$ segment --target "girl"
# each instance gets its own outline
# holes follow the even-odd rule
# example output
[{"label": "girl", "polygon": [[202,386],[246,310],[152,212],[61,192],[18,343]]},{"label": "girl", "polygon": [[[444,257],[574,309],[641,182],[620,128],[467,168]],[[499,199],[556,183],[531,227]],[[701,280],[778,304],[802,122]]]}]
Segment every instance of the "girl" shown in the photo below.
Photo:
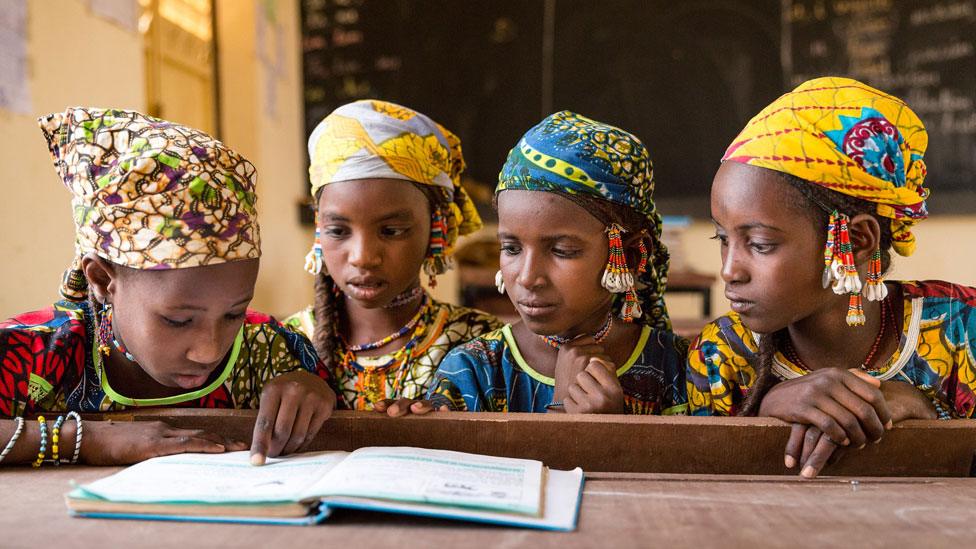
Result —
[{"label": "girl", "polygon": [[393,103],[367,99],[342,106],[324,119],[309,138],[311,192],[317,206],[316,241],[305,265],[316,278],[315,304],[286,321],[308,334],[339,388],[340,405],[349,409],[381,411],[396,416],[407,412],[405,399],[423,398],[439,362],[454,347],[499,326],[498,321],[482,312],[435,301],[419,286],[421,265],[434,286],[434,276],[446,271],[452,264],[451,252],[459,235],[471,233],[482,225],[476,210],[459,181],[464,165],[458,137],[424,115]]},{"label": "girl", "polygon": [[651,197],[654,186],[651,161],[641,141],[626,131],[565,111],[551,115],[525,134],[510,154],[501,172],[496,192],[501,248],[501,268],[496,278],[500,292],[507,292],[522,320],[469,342],[452,352],[441,364],[428,398],[432,402],[416,406],[420,412],[435,408],[475,411],[680,414],[686,408],[684,369],[687,342],[673,334],[662,296],[667,277],[668,253],[660,241],[661,221]]},{"label": "girl", "polygon": [[801,475],[814,477],[837,447],[860,447],[869,440],[877,442],[891,423],[910,418],[971,417],[976,401],[976,375],[970,350],[976,335],[976,290],[943,282],[883,281],[890,262],[889,249],[907,257],[916,247],[911,228],[926,217],[923,157],[928,140],[923,124],[904,102],[856,81],[842,78],[821,78],[804,83],[760,112],[730,145],[712,186],[711,207],[723,260],[722,274],[732,311],[706,327],[691,349],[688,388],[692,414],[773,416],[795,424],[784,456],[787,468],[802,464]]},{"label": "girl", "polygon": [[[21,315],[0,324],[0,416],[15,420],[0,420],[0,440],[8,441],[0,452],[2,462],[125,464],[164,454],[240,450],[244,445],[210,432],[172,428],[160,422],[83,422],[78,413],[120,410],[128,407],[173,405],[214,408],[260,408],[252,446],[252,462],[262,463],[265,456],[298,450],[315,435],[334,407],[335,396],[310,344],[303,336],[286,330],[269,316],[245,310],[253,295],[260,253],[260,240],[255,208],[254,167],[243,157],[202,132],[130,111],[75,108],[39,119],[58,173],[73,196],[77,254],[60,287],[62,300],[49,309]],[[35,421],[23,417],[47,412]]]}]

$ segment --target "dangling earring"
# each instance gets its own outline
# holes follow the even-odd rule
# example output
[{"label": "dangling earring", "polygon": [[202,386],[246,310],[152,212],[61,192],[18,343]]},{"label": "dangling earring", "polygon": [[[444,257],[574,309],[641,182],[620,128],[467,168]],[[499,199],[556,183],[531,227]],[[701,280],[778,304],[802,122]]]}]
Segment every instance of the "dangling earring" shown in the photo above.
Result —
[{"label": "dangling earring", "polygon": [[436,209],[432,215],[431,224],[431,231],[428,255],[424,262],[424,272],[429,275],[428,284],[429,288],[436,288],[436,275],[441,274],[447,270],[447,261],[444,257],[444,253],[446,246],[446,241],[447,227],[442,213],[440,209]]},{"label": "dangling earring", "polygon": [[647,270],[648,256],[648,251],[645,243],[646,231],[642,231],[638,244],[640,256],[639,262],[636,270],[634,283],[626,290],[620,316],[627,323],[632,323],[635,318],[639,318],[643,315],[636,289],[637,279]]},{"label": "dangling earring", "polygon": [[106,357],[110,356],[111,350],[111,344],[114,336],[112,320],[113,314],[113,306],[110,302],[103,305],[97,333],[98,348],[98,352]]},{"label": "dangling earring", "polygon": [[316,219],[315,237],[312,248],[306,256],[305,259],[305,270],[313,275],[317,275],[323,270],[322,249],[320,238],[320,230]]},{"label": "dangling earring", "polygon": [[495,275],[495,284],[497,289],[500,294],[505,294],[505,288],[503,276],[500,268]]},{"label": "dangling earring", "polygon": [[[848,215],[835,211],[831,216],[833,231],[828,236],[828,243],[831,247],[829,264],[830,278],[834,280],[832,288],[837,295],[849,294],[849,303],[846,321],[850,327],[864,325],[866,320],[863,310],[861,292],[862,284],[854,264],[853,251],[849,233]],[[825,249],[825,264],[828,260],[828,253]],[[824,278],[826,281],[828,276],[825,271]]]},{"label": "dangling earring", "polygon": [[635,278],[628,267],[623,247],[622,236],[623,228],[614,222],[608,229],[609,252],[608,261],[601,282],[603,287],[612,293],[624,293],[624,302],[621,307],[620,316],[625,322],[632,322],[634,318],[639,318],[642,314],[635,288]]},{"label": "dangling earring", "polygon": [[879,247],[873,253],[869,263],[864,290],[864,297],[871,301],[883,301],[887,296],[888,292],[883,280],[881,270],[881,253]]}]

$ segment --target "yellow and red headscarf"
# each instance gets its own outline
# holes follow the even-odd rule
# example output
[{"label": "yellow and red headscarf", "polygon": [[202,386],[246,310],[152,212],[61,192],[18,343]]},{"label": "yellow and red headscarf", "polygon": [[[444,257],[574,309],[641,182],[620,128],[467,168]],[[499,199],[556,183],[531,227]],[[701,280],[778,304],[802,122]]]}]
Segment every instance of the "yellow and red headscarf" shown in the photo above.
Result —
[{"label": "yellow and red headscarf", "polygon": [[722,160],[738,162],[783,172],[838,192],[875,203],[878,215],[891,219],[894,251],[905,257],[913,253],[916,243],[911,227],[928,216],[924,201],[930,193],[923,185],[927,173],[923,158],[928,142],[927,132],[918,116],[901,100],[855,80],[835,77],[824,77],[807,81],[774,101],[751,120],[730,145]]}]

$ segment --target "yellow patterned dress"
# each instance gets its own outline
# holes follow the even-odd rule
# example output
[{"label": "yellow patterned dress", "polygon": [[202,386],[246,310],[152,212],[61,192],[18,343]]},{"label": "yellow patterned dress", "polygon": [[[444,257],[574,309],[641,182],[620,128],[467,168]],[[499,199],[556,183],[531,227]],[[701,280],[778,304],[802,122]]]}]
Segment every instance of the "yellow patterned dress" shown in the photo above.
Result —
[{"label": "yellow patterned dress", "polygon": [[[899,281],[903,298],[902,332],[898,349],[882,367],[868,372],[880,380],[898,380],[911,383],[933,402],[941,418],[968,418],[973,416],[976,399],[976,368],[974,358],[976,343],[976,289],[939,281]],[[707,325],[690,350],[687,379],[689,408],[692,415],[736,415],[755,378],[759,335],[745,327],[736,313],[729,313]],[[777,351],[772,372],[781,380],[793,379],[809,373]]]},{"label": "yellow patterned dress", "polygon": [[[500,327],[501,323],[494,317],[477,310],[432,300],[421,318],[418,329],[407,345],[409,353],[400,351],[379,356],[366,356],[368,353],[352,354],[340,344],[336,351],[334,378],[338,386],[339,406],[347,409],[371,410],[376,401],[391,398],[424,398],[441,361],[448,352],[464,343]],[[315,329],[315,317],[311,306],[285,320],[285,324],[312,337]]]}]

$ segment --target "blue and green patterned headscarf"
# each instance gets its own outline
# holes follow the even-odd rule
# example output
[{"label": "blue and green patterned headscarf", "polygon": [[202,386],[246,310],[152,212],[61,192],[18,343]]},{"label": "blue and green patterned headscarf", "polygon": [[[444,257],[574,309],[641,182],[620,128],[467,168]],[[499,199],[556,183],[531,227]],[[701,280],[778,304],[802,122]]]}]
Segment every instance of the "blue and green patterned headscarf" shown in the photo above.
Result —
[{"label": "blue and green patterned headscarf", "polygon": [[667,281],[669,254],[660,239],[662,222],[652,198],[654,187],[653,166],[646,148],[636,136],[619,128],[593,120],[569,111],[563,111],[551,115],[527,132],[510,152],[499,176],[496,194],[505,190],[528,190],[590,196],[633,209],[648,220],[646,227],[652,246],[648,269],[637,281],[638,292],[644,314],[643,322],[656,328],[670,330],[670,322],[663,297]]}]

